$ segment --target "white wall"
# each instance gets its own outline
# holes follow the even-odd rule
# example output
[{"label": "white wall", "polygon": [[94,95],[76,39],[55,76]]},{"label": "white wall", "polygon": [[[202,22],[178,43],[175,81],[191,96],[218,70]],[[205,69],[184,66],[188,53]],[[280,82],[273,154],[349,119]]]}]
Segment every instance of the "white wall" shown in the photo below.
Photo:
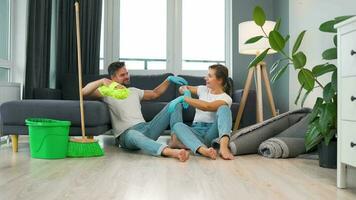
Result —
[{"label": "white wall", "polygon": [[12,82],[16,82],[24,84],[25,80],[26,53],[27,39],[28,8],[28,0],[13,0],[13,28],[12,43],[13,41],[12,48],[12,68],[11,70]]},{"label": "white wall", "polygon": [[[356,14],[356,0],[289,0],[289,30],[291,37],[290,53],[293,47],[292,45],[299,33],[303,30],[307,30],[302,44],[300,50],[303,50],[307,57],[307,66],[312,67],[318,64],[324,63],[321,55],[324,50],[333,47],[332,38],[333,34],[325,33],[319,31],[319,25],[324,22],[332,19],[337,16]],[[297,80],[297,74],[294,69],[290,69],[290,74],[289,89],[290,93],[289,98],[289,109],[292,110],[300,107],[300,105],[295,105],[294,102],[300,85]],[[321,90],[316,88],[315,92],[310,95],[306,101],[305,106],[312,107],[314,104],[316,97],[322,95]],[[321,82],[329,81],[330,77],[321,77]]]},{"label": "white wall", "polygon": [[[289,0],[289,31],[291,36],[290,53],[293,47],[292,45],[299,33],[303,30],[307,30],[302,44],[300,50],[303,50],[307,57],[307,66],[312,67],[323,62],[321,55],[324,50],[333,47],[332,38],[333,34],[324,33],[319,31],[319,25],[324,22],[332,19],[337,16],[348,15],[356,15],[356,0]],[[300,85],[297,80],[297,73],[292,68],[289,73],[290,77],[289,86],[290,95],[289,96],[289,109],[292,110],[300,107],[300,105],[295,105],[294,102]],[[305,106],[312,107],[314,104],[316,97],[323,95],[319,87],[315,92],[310,95],[305,103]],[[349,167],[352,169],[351,170],[348,175],[347,180],[349,186],[356,187],[356,168]],[[326,76],[321,78],[321,82],[329,81],[331,78]],[[335,184],[336,186],[336,179]]]}]

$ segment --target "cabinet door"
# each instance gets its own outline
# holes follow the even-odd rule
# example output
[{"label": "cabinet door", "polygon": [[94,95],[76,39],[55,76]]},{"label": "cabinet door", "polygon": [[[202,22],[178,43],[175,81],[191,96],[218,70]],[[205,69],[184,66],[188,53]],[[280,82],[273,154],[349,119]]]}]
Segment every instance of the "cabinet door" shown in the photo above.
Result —
[{"label": "cabinet door", "polygon": [[341,78],[340,84],[341,82],[341,84],[338,91],[339,91],[341,98],[337,100],[341,103],[341,116],[340,116],[342,120],[352,120],[356,121],[356,77],[348,77],[346,78]]},{"label": "cabinet door", "polygon": [[338,134],[341,139],[342,146],[341,147],[341,161],[346,164],[353,165],[351,166],[356,166],[356,122],[346,121],[342,121],[340,125],[341,125],[341,134]]},{"label": "cabinet door", "polygon": [[341,64],[342,70],[341,68],[342,75],[343,77],[350,76],[355,76],[356,74],[356,53],[351,53],[352,51],[356,51],[356,29],[352,31],[341,35],[340,47],[341,59]]}]

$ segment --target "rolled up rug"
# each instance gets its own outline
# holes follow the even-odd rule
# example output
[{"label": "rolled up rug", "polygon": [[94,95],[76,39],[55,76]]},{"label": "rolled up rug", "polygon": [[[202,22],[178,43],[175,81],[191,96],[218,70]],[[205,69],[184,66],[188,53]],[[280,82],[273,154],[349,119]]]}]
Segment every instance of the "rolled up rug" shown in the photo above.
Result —
[{"label": "rolled up rug", "polygon": [[274,137],[271,138],[263,142],[259,145],[258,152],[260,155],[271,158],[287,158],[296,157],[301,154],[306,152],[305,143],[305,135],[307,130],[308,122],[308,118],[309,114],[304,116],[301,120]]},{"label": "rolled up rug", "polygon": [[265,141],[260,144],[258,151],[262,156],[270,158],[287,158],[296,157],[306,151],[305,146],[305,140],[302,138],[297,138],[279,137],[275,137]]},{"label": "rolled up rug", "polygon": [[[291,137],[297,137],[291,131],[295,129],[291,129],[285,133],[284,131],[296,124],[306,117],[312,110],[308,108],[303,108],[297,110],[291,111],[284,113],[260,123],[250,126],[241,129],[233,132],[231,137],[229,146],[233,155],[255,154],[258,153],[258,150],[261,143],[269,139],[277,136],[290,138]],[[219,146],[218,139],[213,141],[212,146],[217,148]],[[301,136],[297,138],[304,138],[306,131],[302,130],[299,132]],[[295,149],[293,148],[289,148],[289,152],[294,152],[296,149],[299,153],[299,148]],[[298,129],[296,125],[296,132]],[[305,125],[305,130],[307,128]],[[287,143],[289,144],[289,140]],[[297,135],[299,134],[295,133]]]}]

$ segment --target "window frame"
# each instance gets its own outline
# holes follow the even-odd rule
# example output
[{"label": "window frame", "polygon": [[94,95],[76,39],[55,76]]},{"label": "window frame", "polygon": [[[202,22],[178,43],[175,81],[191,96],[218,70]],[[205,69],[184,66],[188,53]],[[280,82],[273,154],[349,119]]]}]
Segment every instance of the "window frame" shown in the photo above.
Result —
[{"label": "window frame", "polygon": [[[182,0],[167,0],[167,27],[166,66],[166,70],[129,70],[130,74],[139,75],[170,73],[182,75],[187,75],[202,76],[206,75],[206,70],[183,70],[182,67],[183,60],[182,59]],[[120,35],[120,20],[119,12],[114,12],[120,10],[120,1],[116,0],[105,0],[104,29],[104,69],[99,71],[102,74],[106,74],[108,65],[112,62],[118,60],[120,53],[119,45]],[[230,77],[232,76],[232,27],[232,0],[225,0],[225,64],[228,68]]]},{"label": "window frame", "polygon": [[9,8],[8,6],[9,12],[9,19],[8,24],[9,28],[8,33],[8,56],[5,60],[0,58],[0,68],[9,70],[8,71],[8,82],[11,82],[12,80],[12,65],[13,55],[12,51],[13,37],[13,17],[14,13],[13,6],[13,1],[9,0]]}]

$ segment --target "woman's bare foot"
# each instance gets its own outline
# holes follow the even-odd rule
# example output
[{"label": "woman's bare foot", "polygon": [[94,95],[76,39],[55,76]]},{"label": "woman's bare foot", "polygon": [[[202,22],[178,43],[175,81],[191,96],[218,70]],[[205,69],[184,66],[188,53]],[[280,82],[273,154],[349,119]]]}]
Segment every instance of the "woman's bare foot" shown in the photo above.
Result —
[{"label": "woman's bare foot", "polygon": [[225,160],[233,160],[234,158],[233,154],[232,154],[228,148],[220,148],[220,149],[219,153],[221,157]]},{"label": "woman's bare foot", "polygon": [[168,144],[168,147],[174,149],[187,149],[188,151],[189,147],[188,149],[184,144],[180,142],[174,133],[172,133],[171,136],[171,138]]},{"label": "woman's bare foot", "polygon": [[233,160],[234,158],[234,157],[231,152],[229,148],[229,139],[231,139],[227,136],[223,136],[220,140],[220,149],[219,153],[221,157],[225,160]]},{"label": "woman's bare foot", "polygon": [[215,149],[211,147],[209,148],[204,147],[200,147],[197,151],[204,156],[205,156],[214,160],[216,160],[217,157],[217,153]]},{"label": "woman's bare foot", "polygon": [[168,148],[166,148],[162,151],[162,155],[169,157],[175,158],[182,162],[184,162],[189,159],[189,151],[187,151],[184,149],[173,149],[166,147]]}]

